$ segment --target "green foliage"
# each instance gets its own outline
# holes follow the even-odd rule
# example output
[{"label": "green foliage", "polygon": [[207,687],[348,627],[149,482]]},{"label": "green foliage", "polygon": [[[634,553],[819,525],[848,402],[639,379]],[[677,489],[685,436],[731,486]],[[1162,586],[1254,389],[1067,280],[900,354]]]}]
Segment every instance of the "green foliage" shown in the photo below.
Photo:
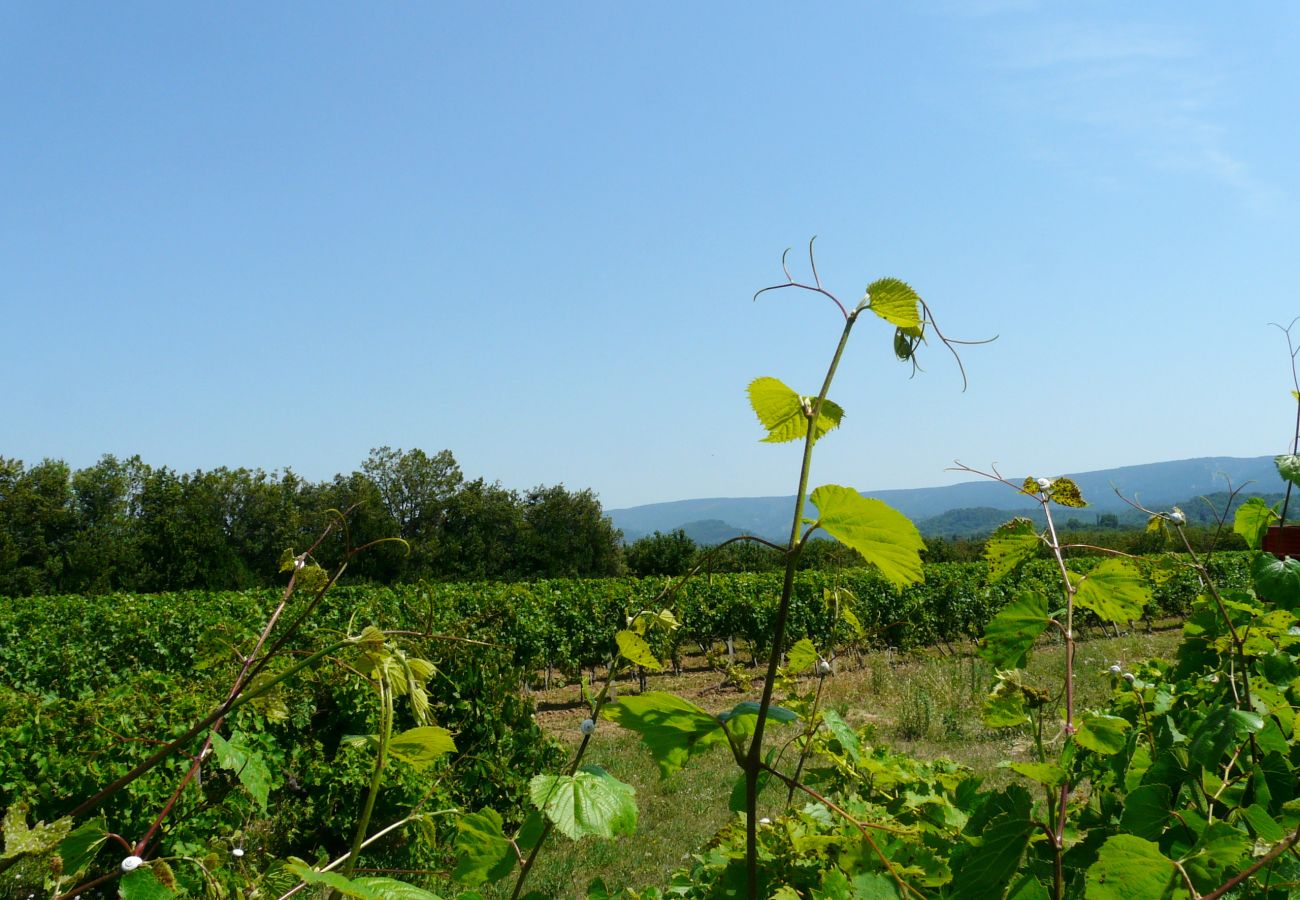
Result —
[{"label": "green foliage", "polygon": [[985,628],[985,633],[979,644],[979,655],[1000,669],[1018,669],[1025,668],[1028,652],[1040,634],[1051,624],[1046,597],[1036,591],[1025,591],[1014,601],[1002,609]]},{"label": "green foliage", "polygon": [[1032,521],[1022,518],[1017,518],[998,528],[986,543],[984,555],[989,567],[989,577],[991,581],[997,581],[1011,572],[1023,562],[1033,557],[1040,547],[1041,539]]},{"label": "green foliage", "polygon": [[895,585],[903,586],[921,581],[923,577],[920,553],[924,544],[914,525],[904,516],[878,500],[864,497],[853,489],[835,485],[825,485],[814,490],[809,498],[818,511],[817,526],[858,552]]},{"label": "green foliage", "polygon": [[684,699],[672,694],[661,692],[649,692],[641,695],[624,697],[602,711],[605,717],[623,727],[638,733],[664,777],[680,769],[690,757],[727,740],[721,722],[704,710]]},{"label": "green foliage", "polygon": [[[777,379],[769,377],[755,379],[749,386],[748,391],[751,406],[763,427],[769,432],[763,441],[777,443],[803,439],[807,434],[815,399],[801,396]],[[813,439],[818,439],[839,425],[843,415],[842,407],[826,399],[821,406]]]},{"label": "green foliage", "polygon": [[637,809],[634,799],[635,792],[632,787],[616,779],[599,766],[582,766],[574,775],[538,775],[530,783],[530,794],[533,804],[566,836],[575,840],[588,836],[611,838],[617,835],[630,835],[636,831]]}]

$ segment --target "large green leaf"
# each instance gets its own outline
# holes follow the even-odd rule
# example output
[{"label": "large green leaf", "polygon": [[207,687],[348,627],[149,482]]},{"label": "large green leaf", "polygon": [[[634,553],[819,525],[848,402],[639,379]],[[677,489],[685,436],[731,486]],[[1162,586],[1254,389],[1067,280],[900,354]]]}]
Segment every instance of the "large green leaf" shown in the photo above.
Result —
[{"label": "large green leaf", "polygon": [[1081,746],[1103,755],[1112,755],[1123,749],[1126,741],[1126,735],[1131,726],[1127,720],[1119,717],[1090,712],[1083,712],[1075,739]]},{"label": "large green leaf", "polygon": [[323,886],[334,890],[346,897],[352,897],[361,900],[440,900],[439,896],[424,889],[388,877],[364,877],[349,879],[335,872],[318,872],[300,859],[292,858],[285,866],[305,883]]},{"label": "large green leaf", "polygon": [[[752,734],[761,705],[755,701],[742,701],[730,710],[719,715],[718,719],[727,725],[727,729],[734,738],[746,737]],[[770,704],[767,715],[769,723],[786,724],[796,720],[799,716],[790,709]]]},{"label": "large green leaf", "polygon": [[839,743],[850,760],[856,764],[861,758],[861,747],[857,734],[843,719],[837,712],[831,709],[826,709],[822,715],[823,721],[832,735]]},{"label": "large green leaf", "polygon": [[986,827],[972,848],[963,848],[960,855],[954,855],[953,863],[958,876],[954,881],[951,897],[955,900],[977,900],[988,897],[1000,897],[1004,889],[1019,869],[1021,857],[1036,827],[1032,819],[1007,816],[996,819]]},{"label": "large green leaf", "polygon": [[825,485],[814,490],[809,499],[818,508],[818,525],[841,542],[857,551],[870,563],[876,566],[887,579],[898,587],[923,581],[920,553],[925,545],[915,526],[907,517],[878,500],[866,498],[851,488],[835,485]]},{"label": "large green leaf", "polygon": [[226,740],[214,731],[211,736],[214,755],[219,766],[234,772],[243,786],[265,813],[270,789],[270,770],[261,754],[247,745],[243,733],[238,731],[233,732],[230,739]]},{"label": "large green leaf", "polygon": [[876,280],[867,286],[866,295],[869,309],[881,318],[913,336],[919,336],[922,321],[921,307],[919,295],[911,286],[899,279],[887,277]]},{"label": "large green leaf", "polygon": [[616,779],[599,766],[584,766],[573,775],[540,775],[533,778],[529,786],[531,800],[552,822],[560,832],[575,840],[591,835],[605,838],[633,834],[636,828],[637,808],[632,787]]},{"label": "large green leaf", "polygon": [[1155,783],[1140,786],[1129,792],[1125,800],[1121,820],[1121,828],[1125,831],[1149,840],[1157,840],[1169,823],[1171,807],[1171,791],[1168,785]]},{"label": "large green leaf", "polygon": [[1288,609],[1294,609],[1300,605],[1300,560],[1288,557],[1281,559],[1265,553],[1259,553],[1252,562],[1251,570],[1257,592],[1260,596]]},{"label": "large green leaf", "polygon": [[392,737],[388,748],[391,754],[418,769],[422,769],[446,754],[455,751],[456,747],[452,735],[447,729],[437,726],[419,726]]},{"label": "large green leaf", "polygon": [[1012,770],[1023,776],[1048,787],[1058,787],[1066,781],[1067,773],[1062,767],[1054,763],[1042,762],[1017,762],[1010,765]]},{"label": "large green leaf", "polygon": [[1279,474],[1283,479],[1295,485],[1300,486],[1300,456],[1289,454],[1275,456],[1275,464]]},{"label": "large green leaf", "polygon": [[1160,900],[1167,898],[1188,896],[1181,887],[1174,863],[1162,854],[1156,844],[1133,835],[1121,834],[1110,837],[1102,847],[1097,860],[1087,871],[1085,894],[1086,900]]},{"label": "large green leaf", "polygon": [[478,812],[465,814],[458,818],[455,846],[457,858],[452,877],[462,883],[471,886],[499,880],[512,872],[518,857],[511,842],[504,834],[502,818],[495,810],[484,808]]},{"label": "large green leaf", "polygon": [[[803,439],[808,431],[808,412],[816,398],[802,397],[779,380],[771,377],[761,377],[750,383],[748,390],[751,405],[762,425],[769,431],[763,442],[785,442]],[[818,439],[826,433],[839,425],[843,415],[843,409],[828,399],[822,403],[814,438]]]},{"label": "large green leaf", "polygon": [[651,670],[658,671],[663,669],[663,664],[654,654],[649,645],[641,636],[630,630],[621,630],[616,635],[616,640],[620,655],[631,663]]},{"label": "large green leaf", "polygon": [[820,660],[820,656],[811,640],[807,638],[802,638],[792,646],[788,652],[786,670],[792,674],[798,674],[811,668]]},{"label": "large green leaf", "polygon": [[639,734],[664,776],[681,769],[689,757],[709,747],[726,741],[720,721],[702,709],[675,695],[663,692],[649,692],[636,696],[628,696],[604,708],[601,715]]},{"label": "large green leaf", "polygon": [[91,863],[107,840],[108,834],[106,820],[102,816],[88,820],[70,833],[59,843],[58,851],[63,863],[64,873],[71,876],[81,871]]},{"label": "large green leaf", "polygon": [[125,874],[118,882],[119,897],[123,900],[169,900],[177,896],[176,892],[162,884],[150,867],[146,865]]},{"label": "large green leaf", "polygon": [[70,833],[73,820],[67,816],[47,825],[41,821],[29,829],[26,821],[28,808],[25,802],[19,801],[10,806],[6,812],[3,822],[4,851],[0,859],[8,859],[20,856],[41,854],[58,846]]},{"label": "large green leaf", "polygon": [[1106,559],[1092,569],[1078,586],[1075,601],[1078,605],[1091,610],[1104,620],[1114,622],[1124,622],[1140,618],[1144,607],[1151,601],[1151,591],[1139,568],[1132,561],[1125,559]]},{"label": "large green leaf", "polygon": [[1026,666],[1029,649],[1037,638],[1052,622],[1048,614],[1048,602],[1045,596],[1036,591],[1026,590],[1000,611],[986,626],[984,638],[980,642],[978,650],[980,656],[993,664],[996,669],[1020,669]]},{"label": "large green leaf", "polygon": [[1033,522],[1025,518],[1016,518],[998,528],[988,539],[985,546],[984,556],[988,564],[990,581],[997,581],[1012,571],[1022,562],[1032,557],[1037,551],[1041,543],[1039,535]]},{"label": "large green leaf", "polygon": [[1233,530],[1244,538],[1249,548],[1253,550],[1260,549],[1263,537],[1269,527],[1277,518],[1276,514],[1260,497],[1253,497],[1240,505],[1235,513]]}]

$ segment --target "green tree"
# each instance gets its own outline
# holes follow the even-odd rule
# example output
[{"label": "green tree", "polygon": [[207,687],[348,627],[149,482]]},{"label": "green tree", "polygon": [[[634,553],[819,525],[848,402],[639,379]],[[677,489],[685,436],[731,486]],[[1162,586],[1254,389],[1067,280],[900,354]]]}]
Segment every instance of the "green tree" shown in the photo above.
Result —
[{"label": "green tree", "polygon": [[521,554],[525,524],[523,503],[517,492],[503,488],[499,483],[489,483],[480,478],[463,485],[447,502],[438,543],[438,571],[440,576],[457,580],[510,579],[519,575],[524,564]]},{"label": "green tree", "polygon": [[71,471],[65,462],[47,459],[29,469],[20,461],[0,458],[0,528],[6,536],[0,548],[0,593],[18,595],[45,593],[61,593],[71,589],[69,551],[76,532],[76,516],[71,487]]},{"label": "green tree", "polygon": [[681,529],[675,529],[667,534],[657,531],[651,535],[640,538],[626,548],[625,553],[627,568],[631,574],[642,576],[684,575],[690,568],[699,552],[696,543]]},{"label": "green tree", "polygon": [[569,491],[561,485],[546,487],[541,485],[529,491],[524,500],[524,573],[540,577],[571,577],[617,575],[623,570],[621,534],[604,515],[600,502],[591,490]]}]

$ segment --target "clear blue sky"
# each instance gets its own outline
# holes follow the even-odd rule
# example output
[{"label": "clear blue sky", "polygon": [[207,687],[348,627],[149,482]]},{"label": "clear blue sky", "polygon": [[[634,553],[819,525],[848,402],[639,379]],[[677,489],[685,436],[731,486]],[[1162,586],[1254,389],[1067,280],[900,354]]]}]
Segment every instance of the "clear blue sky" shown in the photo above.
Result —
[{"label": "clear blue sky", "polygon": [[750,302],[754,290],[781,279],[780,252],[817,234],[822,280],[849,303],[884,274],[910,280],[953,336],[1001,340],[966,352],[968,392],[945,353],[930,347],[917,379],[891,357],[889,329],[863,320],[832,395],[848,411],[842,429],[823,442],[813,479],[870,490],[948,483],[951,460],[1043,475],[1191,456],[1281,453],[1293,426],[1285,343],[1266,323],[1300,315],[1300,9],[1295,4],[953,2],[898,4],[672,3],[366,4],[7,4],[0,8],[0,377],[0,456],[88,465],[107,452],[178,468],[287,467],[313,479],[353,470],[378,445],[452,450],[466,472],[521,489],[542,483],[594,488],[609,508],[670,499],[793,493],[797,449],[764,444],[743,392],[751,378],[768,374],[813,394],[842,323],[831,305],[787,291]]}]

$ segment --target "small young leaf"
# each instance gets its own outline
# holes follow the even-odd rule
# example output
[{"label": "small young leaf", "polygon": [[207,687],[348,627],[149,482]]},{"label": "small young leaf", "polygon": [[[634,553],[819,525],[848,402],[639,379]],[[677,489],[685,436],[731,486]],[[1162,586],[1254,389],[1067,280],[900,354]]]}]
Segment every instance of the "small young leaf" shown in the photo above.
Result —
[{"label": "small young leaf", "polygon": [[1235,513],[1233,531],[1243,537],[1251,550],[1259,550],[1266,530],[1277,518],[1276,514],[1260,497],[1253,497],[1240,505]]},{"label": "small young leaf", "polygon": [[118,887],[120,900],[168,900],[177,896],[175,892],[162,884],[148,866],[143,866],[126,874],[119,880]]},{"label": "small young leaf", "polygon": [[1123,622],[1139,618],[1143,609],[1151,600],[1151,593],[1139,569],[1132,561],[1123,559],[1107,559],[1095,566],[1079,584],[1075,598],[1077,604],[1094,612],[1105,621]]},{"label": "small young leaf", "polygon": [[1279,559],[1270,554],[1261,553],[1254,558],[1251,565],[1251,571],[1257,592],[1260,596],[1288,609],[1294,609],[1300,606],[1300,561],[1289,557]]},{"label": "small young leaf", "polygon": [[861,758],[861,748],[857,734],[843,719],[835,710],[828,709],[822,715],[823,721],[832,735],[839,743],[850,760],[856,764]]},{"label": "small young leaf", "polygon": [[906,283],[896,278],[881,278],[869,284],[866,291],[867,307],[878,316],[893,325],[915,336],[919,335],[922,320],[919,296],[913,288]]},{"label": "small young leaf", "polygon": [[1082,746],[1102,755],[1113,755],[1124,748],[1127,732],[1131,727],[1130,723],[1122,718],[1098,713],[1084,712],[1075,739]]},{"label": "small young leaf", "polygon": [[531,801],[549,818],[559,831],[574,840],[590,835],[606,838],[634,834],[637,818],[637,809],[634,798],[635,789],[616,779],[599,766],[584,766],[573,775],[540,775],[533,778],[529,787]]},{"label": "small young leaf", "polygon": [[616,633],[616,640],[620,655],[631,663],[655,671],[663,670],[663,664],[654,654],[648,644],[643,638],[632,631],[624,630]]},{"label": "small young leaf", "polygon": [[70,832],[73,819],[65,817],[47,825],[43,822],[39,822],[29,830],[26,820],[28,807],[25,802],[19,801],[10,806],[6,812],[3,822],[4,852],[0,855],[0,859],[8,859],[21,856],[40,854],[59,845]]},{"label": "small young leaf", "polygon": [[[808,430],[808,415],[805,411],[805,399],[776,378],[762,377],[751,382],[748,389],[751,406],[769,434],[762,441],[775,443],[804,439]],[[823,401],[814,438],[818,439],[826,433],[839,425],[843,415],[843,409],[828,399]]]},{"label": "small young leaf", "polygon": [[1130,791],[1125,801],[1120,823],[1123,830],[1149,840],[1157,840],[1169,823],[1171,807],[1171,791],[1168,785],[1154,783],[1142,785]]},{"label": "small young leaf", "polygon": [[1300,487],[1300,456],[1287,454],[1275,457],[1275,463],[1279,474],[1284,480]]},{"label": "small young leaf", "polygon": [[1087,507],[1087,503],[1083,498],[1077,484],[1072,480],[1063,476],[1055,479],[1052,483],[1048,493],[1051,500],[1060,505],[1075,508]]},{"label": "small young leaf", "polygon": [[101,816],[86,821],[63,839],[59,845],[58,852],[63,861],[64,874],[75,875],[91,863],[107,839],[108,834],[106,820]]},{"label": "small young leaf", "polygon": [[998,528],[987,540],[984,555],[989,567],[989,581],[997,581],[1015,569],[1022,562],[1032,557],[1038,549],[1041,543],[1039,535],[1032,521],[1024,518],[1016,518]]},{"label": "small young leaf", "polygon": [[804,637],[791,647],[787,656],[787,671],[792,674],[798,674],[811,668],[817,663],[820,657],[812,641]]},{"label": "small young leaf", "polygon": [[1067,773],[1061,767],[1053,763],[1021,762],[1011,764],[1010,769],[1034,781],[1049,787],[1058,787],[1066,781]]},{"label": "small young leaf", "polygon": [[980,656],[990,662],[998,669],[1015,669],[1024,668],[1027,662],[1028,652],[1037,638],[1051,623],[1048,613],[1048,602],[1045,596],[1035,591],[1027,590],[1001,610],[986,626],[984,638],[980,642],[978,650]]},{"label": "small young leaf", "polygon": [[1156,844],[1133,835],[1119,834],[1109,838],[1101,848],[1097,861],[1088,869],[1086,877],[1086,897],[1090,900],[1160,900],[1179,888],[1178,876],[1173,862],[1162,854]]},{"label": "small young leaf", "polygon": [[484,808],[478,812],[465,814],[458,818],[455,846],[457,861],[452,877],[461,883],[472,886],[500,880],[513,871],[517,858],[509,839],[504,834],[502,818],[495,810]]},{"label": "small young leaf", "polygon": [[217,763],[220,767],[234,772],[243,786],[265,813],[270,789],[270,771],[264,759],[259,752],[247,746],[242,733],[236,730],[228,741],[214,731],[212,735],[212,746]]},{"label": "small young leaf", "polygon": [[899,587],[924,580],[920,556],[925,545],[914,524],[902,514],[878,500],[866,498],[853,489],[836,485],[825,485],[814,490],[809,499],[817,509],[819,526],[844,544],[858,551],[870,563],[876,566],[887,579]]},{"label": "small young leaf", "polygon": [[677,696],[663,692],[649,692],[640,695],[623,697],[616,703],[606,706],[602,713],[604,717],[639,734],[665,777],[682,768],[688,758],[716,744],[727,742],[720,721],[702,709]]},{"label": "small young leaf", "polygon": [[392,737],[389,746],[389,752],[395,757],[421,770],[445,754],[455,751],[456,747],[451,734],[447,729],[436,726],[419,726]]}]

